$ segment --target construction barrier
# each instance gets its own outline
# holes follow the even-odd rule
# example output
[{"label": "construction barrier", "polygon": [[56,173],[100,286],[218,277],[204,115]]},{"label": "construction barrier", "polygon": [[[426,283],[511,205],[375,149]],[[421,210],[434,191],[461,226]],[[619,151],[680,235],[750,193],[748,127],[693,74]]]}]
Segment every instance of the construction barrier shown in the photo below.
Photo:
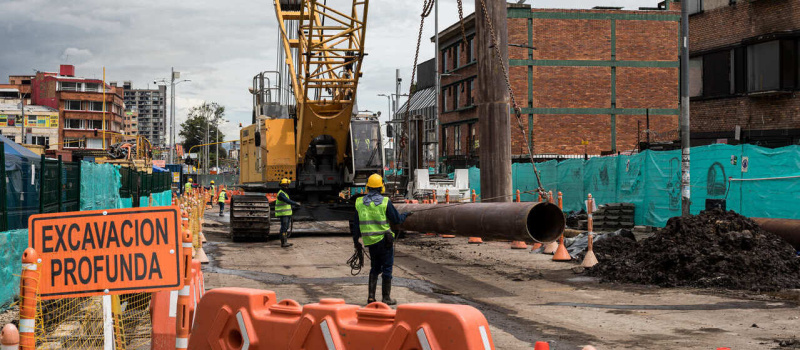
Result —
[{"label": "construction barrier", "polygon": [[362,308],[356,305],[347,305],[342,299],[324,299],[317,303],[302,306],[294,300],[278,300],[274,291],[237,288],[221,288],[208,291],[198,306],[196,319],[204,321],[196,324],[188,344],[191,349],[389,349],[401,350],[422,349],[436,349],[485,350],[494,349],[488,323],[482,313],[471,306],[444,304],[400,304],[395,311],[385,304],[376,302]]},{"label": "construction barrier", "polygon": [[[176,322],[178,310],[178,302],[179,290],[172,291],[163,291],[152,293],[152,301],[150,304],[150,314],[152,321],[152,328],[150,348],[155,350],[160,349],[175,349],[176,341]],[[203,275],[201,269],[201,263],[196,259],[192,261],[191,282],[188,289],[191,301],[188,308],[189,314],[196,315],[195,311],[200,300],[205,292]],[[190,321],[190,326],[194,321],[194,317]]]}]

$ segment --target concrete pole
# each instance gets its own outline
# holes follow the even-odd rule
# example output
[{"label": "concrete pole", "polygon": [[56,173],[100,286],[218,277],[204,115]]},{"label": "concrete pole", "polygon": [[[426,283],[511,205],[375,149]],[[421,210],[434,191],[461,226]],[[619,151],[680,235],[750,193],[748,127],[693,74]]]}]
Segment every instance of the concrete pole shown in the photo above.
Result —
[{"label": "concrete pole", "polygon": [[[480,144],[479,156],[480,160],[480,182],[483,201],[500,202],[510,202],[512,192],[510,119],[509,106],[510,96],[500,64],[508,67],[507,2],[499,0],[475,0],[476,26],[477,88],[476,98],[480,132],[479,134]],[[498,62],[481,2],[485,1],[488,17],[492,23],[501,57]]]},{"label": "concrete pole", "polygon": [[175,126],[174,121],[175,105],[175,78],[174,67],[171,67],[171,83],[170,112],[169,125],[170,129],[169,136],[169,151],[170,149],[169,158],[169,163],[174,165],[175,143]]},{"label": "concrete pole", "polygon": [[686,216],[690,215],[691,194],[690,183],[690,109],[689,86],[689,42],[688,44],[689,32],[688,7],[685,2],[681,2],[681,55],[680,59],[681,63],[680,78],[680,102],[681,117],[680,121],[681,141],[682,154],[681,171],[681,209],[682,216]]},{"label": "concrete pole", "polygon": [[[401,163],[399,158],[401,153],[399,146],[399,141],[400,137],[397,135],[402,135],[402,132],[405,128],[405,124],[395,123],[394,126],[396,128],[395,132],[396,136],[394,141],[394,152],[395,170],[402,169],[402,166],[397,166]],[[396,77],[395,82],[396,92],[394,96],[394,113],[393,117],[399,119],[397,116],[398,115],[399,107],[401,82],[400,73],[399,69],[396,69]],[[394,178],[397,179],[397,176]]]},{"label": "concrete pole", "polygon": [[[441,81],[439,69],[440,59],[439,25],[439,15],[438,0],[434,0],[435,2],[434,26],[435,40],[435,113],[435,121],[434,130],[438,131],[439,112],[439,102]],[[439,155],[438,148],[439,144],[437,141],[436,146],[436,152],[434,152],[435,171],[439,173]],[[438,132],[434,133],[437,135],[436,139],[438,142]]]}]

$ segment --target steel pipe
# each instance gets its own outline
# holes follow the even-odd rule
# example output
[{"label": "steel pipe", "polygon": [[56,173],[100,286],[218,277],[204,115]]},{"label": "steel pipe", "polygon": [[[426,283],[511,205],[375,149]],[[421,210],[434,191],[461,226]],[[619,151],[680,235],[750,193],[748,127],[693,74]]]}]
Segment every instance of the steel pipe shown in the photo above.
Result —
[{"label": "steel pipe", "polygon": [[565,216],[556,204],[542,202],[511,202],[509,203],[466,203],[444,204],[395,204],[399,212],[415,212],[399,228],[404,230],[428,233],[455,234],[460,236],[547,243],[554,241],[565,231]]},{"label": "steel pipe", "polygon": [[800,220],[796,219],[765,218],[764,218],[750,218],[754,221],[766,231],[771,232],[779,236],[792,245],[795,249],[800,250]]}]

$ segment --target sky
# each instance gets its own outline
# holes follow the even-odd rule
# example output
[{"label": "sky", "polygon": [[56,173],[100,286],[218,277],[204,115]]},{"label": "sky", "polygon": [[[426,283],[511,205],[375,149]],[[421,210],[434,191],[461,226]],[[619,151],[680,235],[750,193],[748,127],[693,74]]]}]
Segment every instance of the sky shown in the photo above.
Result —
[{"label": "sky", "polygon": [[[0,0],[0,82],[6,82],[9,75],[32,74],[36,71],[57,71],[60,64],[76,65],[76,76],[102,78],[102,67],[106,68],[106,81],[132,81],[134,88],[153,88],[155,80],[168,79],[171,66],[181,73],[181,78],[191,80],[176,86],[177,123],[185,121],[188,109],[205,101],[219,103],[225,106],[227,123],[219,125],[228,140],[239,138],[239,122],[246,126],[251,122],[252,98],[247,90],[257,72],[275,69],[278,32],[272,0],[148,0],[124,1],[90,0]],[[394,92],[395,69],[399,69],[403,80],[402,91],[407,91],[412,68],[423,0],[372,0],[369,9],[365,49],[368,55],[364,60],[357,98],[359,110],[382,111],[382,121],[389,117],[387,99],[376,95]],[[621,6],[627,9],[657,6],[657,0],[526,0],[535,8],[590,8],[594,6]],[[445,28],[458,20],[457,0],[439,0],[440,29]],[[419,62],[434,58],[434,45],[429,40],[434,34],[434,19],[432,14],[426,19]],[[464,17],[474,11],[474,0],[463,0]],[[343,8],[349,8],[349,0],[330,0],[330,5],[348,4]]]}]

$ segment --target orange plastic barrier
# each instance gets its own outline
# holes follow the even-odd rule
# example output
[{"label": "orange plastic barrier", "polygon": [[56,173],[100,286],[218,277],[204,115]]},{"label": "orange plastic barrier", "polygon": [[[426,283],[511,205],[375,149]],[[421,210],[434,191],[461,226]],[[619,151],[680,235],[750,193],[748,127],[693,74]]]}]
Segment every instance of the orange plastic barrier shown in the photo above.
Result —
[{"label": "orange plastic barrier", "polygon": [[[155,350],[160,349],[175,349],[176,321],[179,290],[174,291],[162,291],[153,293],[150,306],[150,310],[152,323],[151,342],[151,348]],[[193,259],[191,264],[192,268],[192,282],[189,289],[191,302],[189,306],[189,314],[196,315],[195,311],[200,300],[204,293],[204,279],[201,268],[201,264],[199,260]]]},{"label": "orange plastic barrier", "polygon": [[385,304],[376,302],[362,308],[355,305],[347,305],[342,299],[323,299],[318,303],[302,306],[292,300],[277,301],[276,293],[272,291],[238,288],[222,288],[209,291],[198,304],[197,319],[202,320],[195,325],[189,341],[189,349],[236,350],[246,348],[251,350],[262,349],[388,349],[395,350],[432,349],[489,350],[494,348],[488,324],[482,313],[471,306],[446,304],[400,304],[395,311]]}]

